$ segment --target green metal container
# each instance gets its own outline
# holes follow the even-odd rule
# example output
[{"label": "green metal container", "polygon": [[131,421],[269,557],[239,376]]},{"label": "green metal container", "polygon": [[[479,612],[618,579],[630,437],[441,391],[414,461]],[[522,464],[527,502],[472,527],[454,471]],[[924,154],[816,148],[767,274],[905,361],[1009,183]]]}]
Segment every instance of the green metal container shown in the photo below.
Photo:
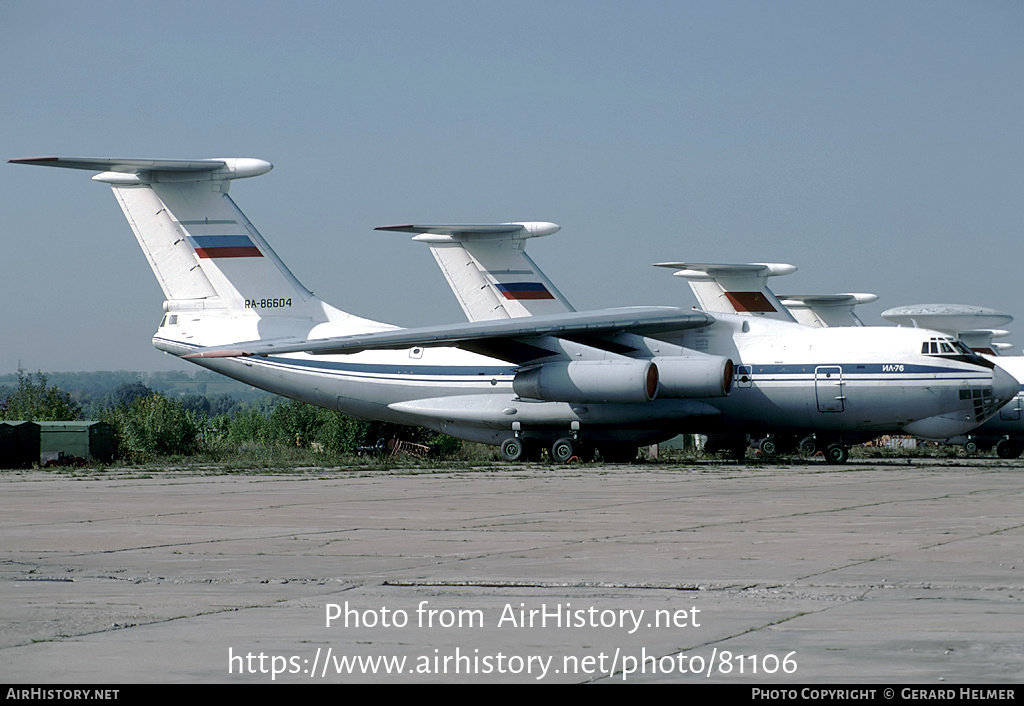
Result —
[{"label": "green metal container", "polygon": [[0,468],[28,468],[40,461],[41,436],[40,426],[37,422],[25,421],[1,421],[0,426]]},{"label": "green metal container", "polygon": [[114,451],[114,440],[113,427],[105,422],[93,421],[70,421],[68,422],[39,422],[40,430],[40,450],[39,463],[44,466],[47,462],[59,462],[62,457],[70,457],[107,463],[113,459]]}]

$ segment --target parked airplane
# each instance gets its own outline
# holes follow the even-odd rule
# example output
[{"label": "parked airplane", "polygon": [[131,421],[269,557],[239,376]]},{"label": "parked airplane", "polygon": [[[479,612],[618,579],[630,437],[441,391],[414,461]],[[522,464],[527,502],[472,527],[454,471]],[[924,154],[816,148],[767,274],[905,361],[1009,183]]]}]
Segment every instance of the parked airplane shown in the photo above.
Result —
[{"label": "parked airplane", "polygon": [[[717,321],[706,330],[717,335],[700,349],[726,354],[738,362],[735,389],[730,398],[711,402],[722,411],[722,416],[693,422],[685,429],[728,432],[734,445],[746,447],[746,434],[766,433],[772,424],[800,410],[806,414],[796,422],[781,421],[782,428],[807,434],[813,427],[830,461],[840,462],[846,459],[846,443],[878,435],[870,421],[862,430],[852,425],[858,415],[847,414],[851,387],[874,387],[877,395],[886,381],[911,380],[911,375],[877,376],[878,372],[893,372],[885,364],[869,366],[872,347],[893,345],[888,333],[871,331],[822,334],[819,329],[799,325],[766,285],[765,278],[796,271],[792,265],[761,263],[749,265],[684,265],[702,310],[712,309]],[[524,252],[528,239],[557,232],[558,227],[550,223],[527,231],[512,224],[478,225],[387,225],[377,230],[416,233],[414,240],[428,245],[470,322],[572,311],[571,305]],[[874,295],[858,294],[829,299],[833,310],[825,317],[836,321],[844,310],[851,317],[853,303],[873,300]],[[939,377],[932,357],[915,381]],[[991,414],[994,401],[971,411],[975,420]],[[529,292],[524,302],[510,292]],[[872,402],[883,405],[886,396],[880,393]],[[860,388],[861,405],[871,394]],[[971,355],[972,365],[990,365]],[[892,428],[905,426],[906,420],[890,422]],[[810,411],[811,392],[817,412]],[[879,353],[887,361],[891,353]],[[663,263],[676,268],[682,263]],[[899,371],[911,370],[899,364]]]},{"label": "parked airplane", "polygon": [[[683,263],[662,263],[665,267],[684,268],[674,274],[686,278],[697,299],[713,311],[757,315],[737,305],[738,294],[722,294],[728,290],[742,291],[748,300],[755,295],[762,301],[778,302],[798,321],[814,327],[842,327],[865,326],[853,310],[857,305],[878,300],[875,294],[797,295],[782,295],[777,298],[767,286],[763,269],[767,267],[775,268],[771,273],[789,273],[797,269],[791,265],[687,265]],[[922,353],[957,355],[970,351],[1001,367],[1019,380],[1024,380],[1024,358],[1017,356],[993,357],[1002,344],[992,344],[991,337],[1007,333],[994,330],[968,330],[984,326],[1001,325],[1013,320],[1009,315],[981,307],[936,304],[894,308],[882,313],[884,317],[902,326],[923,327],[942,334],[922,343]],[[1003,458],[1015,458],[1024,453],[1024,391],[973,431],[942,439],[921,436],[926,439],[962,445],[972,454],[980,446],[996,446],[997,454]],[[799,445],[809,451],[815,447],[814,439],[807,438]],[[773,436],[754,441],[755,445],[777,443]]]},{"label": "parked airplane", "polygon": [[[269,391],[364,418],[425,426],[465,439],[499,445],[506,459],[535,455],[546,444],[554,460],[566,460],[579,449],[596,446],[611,458],[637,446],[670,438],[683,428],[731,429],[767,425],[776,428],[817,430],[831,435],[830,461],[846,460],[846,443],[895,429],[931,437],[963,433],[983,421],[1018,389],[1015,379],[975,355],[945,356],[922,354],[921,342],[933,334],[917,329],[814,329],[786,321],[767,321],[667,307],[635,307],[575,313],[536,272],[509,272],[485,281],[499,302],[556,302],[552,313],[406,330],[355,316],[326,304],[301,285],[227,194],[232,180],[266,174],[273,166],[259,159],[139,160],[46,157],[10,160],[15,163],[97,171],[93,179],[111,186],[166,296],[165,315],[152,342],[159,349]],[[525,235],[553,231],[553,224],[504,224],[505,231]],[[485,228],[480,237],[508,237]]]},{"label": "parked airplane", "polygon": [[[1024,356],[999,354],[1000,345],[992,342],[992,338],[1008,335],[1006,330],[985,328],[1008,324],[1014,319],[1011,315],[988,308],[964,305],[931,304],[896,307],[883,311],[882,317],[898,325],[915,327],[921,325],[947,333],[1024,382]],[[1024,452],[1024,383],[1016,396],[987,421],[967,434],[945,439],[949,443],[962,445],[968,453],[974,453],[980,448],[995,448],[997,455],[1004,459],[1019,458]],[[943,345],[941,341],[930,345]]]},{"label": "parked airplane", "polygon": [[[779,302],[798,322],[819,327],[864,326],[852,309],[859,304],[878,300],[875,294],[783,295],[776,298],[765,282],[765,267],[775,268],[770,274],[796,270],[790,265],[686,265],[682,263],[664,263],[670,267],[684,267],[676,275],[686,277],[699,300],[715,311],[754,315],[736,304],[740,298],[735,294],[724,294],[728,290],[742,291],[747,300],[752,300],[752,291],[763,302]],[[883,317],[900,326],[922,327],[943,333],[921,345],[931,353],[955,354],[968,348],[1005,370],[1019,380],[1024,380],[1024,356],[1001,355],[997,352],[1007,344],[992,343],[992,337],[1007,335],[1006,331],[984,327],[1000,326],[1012,321],[1012,316],[987,308],[963,305],[930,304],[892,308],[882,313]],[[969,454],[981,448],[995,447],[997,455],[1004,459],[1017,458],[1024,452],[1024,385],[1020,392],[980,426],[968,433],[935,440],[963,446]],[[767,437],[754,443],[777,443],[773,437]]]}]

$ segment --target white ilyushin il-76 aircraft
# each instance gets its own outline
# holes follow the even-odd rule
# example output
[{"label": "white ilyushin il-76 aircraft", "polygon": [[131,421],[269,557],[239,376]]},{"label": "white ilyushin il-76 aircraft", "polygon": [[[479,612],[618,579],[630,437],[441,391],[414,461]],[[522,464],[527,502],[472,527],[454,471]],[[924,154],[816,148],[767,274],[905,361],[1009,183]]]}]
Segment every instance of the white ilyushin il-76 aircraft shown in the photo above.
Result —
[{"label": "white ilyushin il-76 aircraft", "polygon": [[[736,386],[729,399],[712,402],[723,414],[694,422],[685,429],[724,432],[740,449],[746,445],[746,435],[768,432],[780,409],[790,415],[813,396],[817,412],[782,430],[806,433],[817,423],[815,445],[820,444],[831,462],[846,460],[844,442],[858,439],[858,429],[835,426],[850,408],[842,370],[844,361],[870,359],[865,347],[879,345],[878,354],[889,360],[883,348],[893,342],[886,332],[875,338],[874,331],[822,336],[801,319],[796,319],[765,285],[766,277],[794,272],[795,266],[778,264],[730,265],[687,265],[663,262],[661,266],[682,267],[704,311],[713,311],[717,322],[708,328],[713,333],[718,328],[717,349],[737,360]],[[523,230],[514,224],[487,225],[411,225],[382,227],[377,230],[415,233],[413,240],[427,244],[469,321],[554,315],[574,311],[568,302],[525,252],[528,239],[557,232],[557,225]],[[854,305],[878,299],[869,293],[828,296],[792,296],[803,303],[816,328],[848,321],[864,326],[852,311]],[[866,364],[847,365],[847,373],[860,388],[886,378],[891,382],[942,378],[950,371],[937,368],[935,358],[925,358],[930,365],[906,376],[868,377]],[[979,402],[965,418],[985,419],[999,403],[998,398],[987,396],[984,388],[976,388]],[[989,366],[964,348],[954,354],[969,364]],[[508,295],[511,286],[532,296],[519,298]],[[861,435],[861,439],[875,436],[878,426]],[[929,422],[930,432],[939,429],[936,418]],[[857,392],[862,404],[868,399],[862,390]],[[963,394],[974,398],[975,391],[965,388]],[[863,418],[849,414],[844,423]],[[848,346],[848,358],[839,350]],[[931,355],[923,345],[920,353]],[[802,385],[805,395],[795,393]],[[723,340],[732,335],[731,345]]]},{"label": "white ilyushin il-76 aircraft", "polygon": [[[663,263],[670,268],[683,267],[674,274],[686,278],[703,309],[714,312],[772,316],[784,319],[791,317],[802,323],[818,327],[858,327],[865,324],[853,311],[857,305],[878,300],[877,295],[860,293],[799,295],[775,295],[767,286],[766,277],[794,272],[795,266],[771,263],[698,265]],[[1002,346],[991,340],[1008,332],[990,328],[1011,322],[1012,316],[986,308],[965,305],[930,304],[893,308],[882,313],[883,317],[901,326],[929,329],[935,334],[922,343],[922,352],[934,355],[955,355],[969,349],[1002,368],[1019,380],[1024,379],[1024,356],[1001,355],[995,351]],[[971,432],[944,439],[930,439],[963,446],[970,454],[982,447],[994,447],[1001,458],[1017,458],[1024,452],[1024,386],[1015,397]],[[746,291],[746,300],[758,305],[743,306],[736,297],[723,295],[729,289]],[[984,405],[984,399],[979,394],[978,404]]]},{"label": "white ilyushin il-76 aircraft", "polygon": [[[549,283],[526,272],[484,273],[482,300],[541,304],[555,302],[549,312],[527,317],[500,317],[445,326],[403,329],[351,315],[326,304],[301,285],[227,194],[232,180],[265,174],[273,165],[259,159],[150,160],[45,157],[10,160],[15,163],[97,171],[93,179],[111,186],[166,296],[164,317],[152,341],[160,349],[265,390],[360,417],[428,427],[464,439],[499,445],[506,459],[536,455],[543,446],[559,461],[596,446],[608,459],[687,430],[744,428],[755,425],[829,433],[835,441],[828,454],[833,463],[846,460],[846,443],[892,430],[943,438],[972,429],[1017,391],[1017,380],[975,355],[923,355],[921,343],[932,335],[919,329],[814,329],[793,323],[705,313],[672,307],[633,307],[583,312],[572,311]],[[495,240],[554,232],[554,224],[522,223],[464,228],[461,232]],[[971,398],[976,389],[986,405],[976,407]]]},{"label": "white ilyushin il-76 aircraft", "polygon": [[[987,308],[967,305],[927,304],[898,307],[883,311],[882,317],[898,325],[916,327],[921,325],[948,333],[978,353],[1006,370],[1020,380],[1024,380],[1024,356],[998,353],[1001,345],[993,342],[992,338],[1008,335],[1008,331],[992,328],[1012,322],[1013,316]],[[1016,396],[987,421],[966,435],[960,435],[947,439],[948,443],[962,445],[968,453],[974,453],[980,448],[994,447],[998,456],[1005,459],[1019,458],[1024,451],[1024,384]],[[930,343],[941,347],[945,342],[938,341]]]}]

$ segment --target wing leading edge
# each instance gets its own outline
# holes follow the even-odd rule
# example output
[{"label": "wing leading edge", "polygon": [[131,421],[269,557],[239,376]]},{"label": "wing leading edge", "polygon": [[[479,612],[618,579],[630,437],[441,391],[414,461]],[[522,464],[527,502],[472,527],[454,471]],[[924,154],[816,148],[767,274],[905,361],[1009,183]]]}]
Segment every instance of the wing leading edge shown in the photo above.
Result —
[{"label": "wing leading edge", "polygon": [[377,350],[450,346],[478,352],[486,350],[487,355],[515,363],[522,363],[553,352],[530,344],[533,340],[545,337],[570,338],[585,335],[594,337],[624,333],[653,336],[708,326],[716,320],[711,314],[674,307],[626,307],[593,311],[438,326],[379,331],[321,339],[274,343],[255,341],[201,350],[183,357],[192,359],[241,357],[303,352],[315,354],[351,354],[366,350]]}]

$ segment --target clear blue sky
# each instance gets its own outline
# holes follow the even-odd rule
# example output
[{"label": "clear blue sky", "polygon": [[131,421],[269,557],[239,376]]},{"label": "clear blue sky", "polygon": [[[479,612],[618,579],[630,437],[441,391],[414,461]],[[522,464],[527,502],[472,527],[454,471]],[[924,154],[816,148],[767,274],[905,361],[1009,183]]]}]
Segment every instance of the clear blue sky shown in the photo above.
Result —
[{"label": "clear blue sky", "polygon": [[[4,159],[41,155],[186,158],[248,156],[272,160],[274,172],[232,185],[232,196],[305,285],[344,310],[402,326],[454,322],[463,316],[428,251],[404,235],[375,233],[374,226],[407,222],[556,221],[563,231],[531,243],[530,253],[578,309],[638,304],[693,305],[688,286],[652,262],[790,262],[800,271],[772,282],[777,292],[873,291],[882,298],[861,311],[870,324],[891,306],[932,302],[977,304],[1009,312],[1024,326],[1021,280],[1024,192],[1024,4],[1014,1],[797,2],[440,1],[336,2],[108,2],[9,0],[0,3],[0,115]],[[0,164],[1,372],[30,371],[190,368],[152,348],[150,338],[161,316],[162,295],[108,187],[89,181],[89,173]]]}]

